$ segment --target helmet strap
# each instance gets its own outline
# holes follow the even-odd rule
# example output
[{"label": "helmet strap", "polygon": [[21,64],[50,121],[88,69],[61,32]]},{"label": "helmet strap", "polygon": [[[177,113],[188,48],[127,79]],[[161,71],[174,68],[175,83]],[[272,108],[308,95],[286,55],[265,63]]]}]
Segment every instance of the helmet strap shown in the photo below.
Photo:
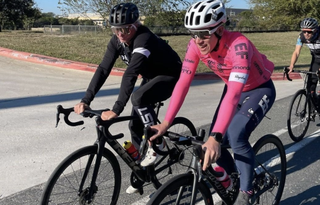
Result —
[{"label": "helmet strap", "polygon": [[220,40],[222,36],[218,35],[217,32],[214,32],[214,35],[217,37],[218,41],[216,45],[213,49],[212,51],[217,51],[219,47],[220,41]]}]

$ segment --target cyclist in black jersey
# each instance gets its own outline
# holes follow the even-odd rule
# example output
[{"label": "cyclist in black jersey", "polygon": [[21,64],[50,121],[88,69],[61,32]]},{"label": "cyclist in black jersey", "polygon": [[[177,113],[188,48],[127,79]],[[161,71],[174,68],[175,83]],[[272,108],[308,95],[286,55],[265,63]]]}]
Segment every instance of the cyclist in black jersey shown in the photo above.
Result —
[{"label": "cyclist in black jersey", "polygon": [[[301,32],[297,40],[296,47],[292,55],[290,64],[289,68],[290,70],[289,74],[293,69],[295,64],[300,54],[303,44],[305,44],[309,47],[311,54],[312,58],[310,67],[309,71],[315,72],[319,71],[320,67],[320,38],[319,31],[320,33],[320,28],[316,19],[312,18],[305,18],[300,24]],[[312,77],[308,78],[307,87],[310,93],[316,97],[316,92],[315,92],[317,84],[318,78],[316,75],[312,75]]]},{"label": "cyclist in black jersey", "polygon": [[[131,3],[120,3],[111,9],[109,20],[112,30],[114,34],[108,43],[106,52],[102,61],[98,67],[88,87],[85,95],[80,102],[74,106],[75,112],[79,114],[85,109],[90,109],[89,105],[108,77],[112,69],[117,58],[120,57],[127,66],[121,81],[120,92],[112,110],[103,112],[101,118],[105,121],[119,116],[124,109],[130,97],[133,106],[132,115],[140,115],[141,121],[134,120],[129,123],[129,126],[132,137],[132,142],[138,150],[143,133],[143,126],[152,125],[156,124],[156,119],[155,112],[153,107],[156,102],[163,101],[169,98],[180,75],[182,63],[180,58],[176,52],[169,46],[167,42],[150,31],[147,27],[142,25],[139,20],[139,12],[137,6]],[[144,166],[151,165],[156,160],[156,156],[150,145],[146,155],[142,160],[140,165]],[[143,79],[139,88],[133,92],[135,84],[139,75],[141,75]],[[133,194],[136,190],[131,189],[126,191]]]}]

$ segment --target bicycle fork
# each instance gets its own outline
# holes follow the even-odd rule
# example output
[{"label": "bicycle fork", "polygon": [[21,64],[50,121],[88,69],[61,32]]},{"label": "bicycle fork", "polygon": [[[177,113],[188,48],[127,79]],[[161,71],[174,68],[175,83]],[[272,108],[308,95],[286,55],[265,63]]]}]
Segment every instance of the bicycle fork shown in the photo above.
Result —
[{"label": "bicycle fork", "polygon": [[[86,200],[87,203],[91,203],[94,199],[94,196],[98,190],[97,191],[96,181],[101,163],[102,155],[103,157],[103,152],[106,141],[99,130],[97,130],[98,134],[98,139],[99,139],[95,144],[97,147],[97,153],[90,156],[86,165],[85,171],[80,184],[79,191],[79,196],[84,195],[84,198],[81,200]],[[88,176],[89,171],[95,156],[96,156],[93,173],[90,185],[90,187],[85,190],[83,190],[84,185]],[[101,129],[98,126],[97,129]]]},{"label": "bicycle fork", "polygon": [[[195,203],[197,196],[198,184],[201,180],[202,179],[201,174],[202,170],[201,169],[201,165],[197,156],[193,156],[192,159],[190,168],[191,167],[189,171],[194,176],[193,179],[191,197],[190,204],[195,204]],[[180,201],[182,197],[184,190],[182,190],[186,187],[180,187],[179,192],[178,190],[177,198],[175,204],[180,204]]]}]

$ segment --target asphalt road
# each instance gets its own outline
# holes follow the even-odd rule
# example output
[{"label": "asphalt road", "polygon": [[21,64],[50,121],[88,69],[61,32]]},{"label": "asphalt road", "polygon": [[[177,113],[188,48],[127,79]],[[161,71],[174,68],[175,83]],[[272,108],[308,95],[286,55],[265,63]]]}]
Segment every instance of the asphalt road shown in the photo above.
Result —
[{"label": "asphalt road", "polygon": [[[0,149],[0,172],[0,205],[38,204],[43,185],[59,162],[76,149],[93,143],[95,139],[95,130],[93,120],[85,119],[85,125],[80,128],[73,128],[61,123],[55,129],[55,119],[56,107],[59,103],[66,107],[71,107],[79,101],[83,95],[93,73],[84,71],[72,70],[22,61],[0,56],[0,134],[1,138]],[[287,180],[281,203],[290,205],[301,204],[320,204],[320,154],[319,150],[320,140],[317,136],[319,119],[310,125],[309,132],[310,136],[299,143],[293,143],[289,137],[286,128],[286,116],[291,97],[302,85],[302,80],[295,80],[291,82],[279,80],[275,82],[277,93],[276,102],[267,116],[254,132],[249,140],[253,142],[266,133],[273,133],[279,136],[286,148],[288,161]],[[219,99],[223,85],[221,81],[213,80],[194,80],[186,100],[178,115],[189,118],[196,126],[207,129]],[[111,75],[92,104],[93,108],[101,109],[112,106],[117,96],[121,77]],[[147,187],[143,196],[126,194],[125,190],[129,183],[129,171],[120,160],[123,175],[121,196],[118,204],[144,204],[146,199],[153,190],[152,186]],[[129,138],[126,124],[115,126],[115,130],[123,132],[125,136],[122,141]],[[123,114],[130,114],[131,106],[129,102]],[[168,100],[160,115],[160,119],[163,119]],[[80,120],[79,116],[73,117]]]}]

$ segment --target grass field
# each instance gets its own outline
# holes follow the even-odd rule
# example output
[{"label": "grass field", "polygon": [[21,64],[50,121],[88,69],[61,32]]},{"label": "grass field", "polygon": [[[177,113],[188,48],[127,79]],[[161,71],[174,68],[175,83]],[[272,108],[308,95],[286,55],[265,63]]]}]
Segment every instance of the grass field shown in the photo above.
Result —
[{"label": "grass field", "polygon": [[[111,36],[110,33],[103,33],[95,35],[53,35],[42,33],[15,31],[6,31],[4,32],[0,32],[0,47],[21,51],[33,53],[70,60],[96,64],[100,63],[104,54],[108,42]],[[274,33],[244,33],[256,46],[260,52],[264,54],[272,61],[273,61],[276,67],[275,71],[278,72],[282,71],[283,67],[289,65],[292,53],[295,48],[295,42],[299,32],[278,32]],[[164,36],[163,39],[169,40],[169,43],[180,56],[183,59],[190,36]],[[308,68],[311,60],[309,49],[304,47],[296,64],[299,68]],[[198,68],[198,72],[205,72],[209,71],[201,62]],[[125,64],[118,60],[115,65],[115,67],[125,68]]]}]

